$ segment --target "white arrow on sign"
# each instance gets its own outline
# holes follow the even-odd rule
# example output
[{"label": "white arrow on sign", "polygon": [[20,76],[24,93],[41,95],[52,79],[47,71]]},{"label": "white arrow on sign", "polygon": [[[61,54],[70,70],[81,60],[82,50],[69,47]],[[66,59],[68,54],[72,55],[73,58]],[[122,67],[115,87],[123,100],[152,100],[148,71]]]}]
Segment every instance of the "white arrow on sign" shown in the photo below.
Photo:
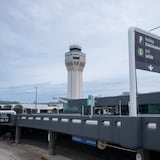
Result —
[{"label": "white arrow on sign", "polygon": [[151,65],[147,66],[150,71],[151,71],[155,68]]}]

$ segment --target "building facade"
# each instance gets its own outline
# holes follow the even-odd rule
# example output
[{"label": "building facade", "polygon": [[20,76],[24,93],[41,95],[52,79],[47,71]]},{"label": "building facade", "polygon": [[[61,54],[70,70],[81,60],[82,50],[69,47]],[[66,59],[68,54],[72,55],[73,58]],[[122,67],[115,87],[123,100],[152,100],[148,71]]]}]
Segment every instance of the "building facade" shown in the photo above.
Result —
[{"label": "building facade", "polygon": [[[94,114],[99,115],[97,114],[116,115],[129,115],[129,96],[127,95],[119,95],[121,96],[107,97],[96,97],[95,99]],[[138,94],[137,96],[137,108],[138,114],[160,114],[160,92],[157,92],[155,93]],[[74,100],[69,100],[68,103],[68,110],[65,111],[69,113],[70,113],[89,114],[90,114],[90,107],[87,103],[88,99],[78,99]]]}]

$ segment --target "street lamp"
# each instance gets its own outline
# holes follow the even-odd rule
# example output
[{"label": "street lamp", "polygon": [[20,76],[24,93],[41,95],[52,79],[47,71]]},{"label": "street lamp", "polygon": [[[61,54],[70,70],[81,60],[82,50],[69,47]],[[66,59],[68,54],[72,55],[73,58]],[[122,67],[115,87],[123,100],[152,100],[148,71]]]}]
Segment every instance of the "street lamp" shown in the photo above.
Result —
[{"label": "street lamp", "polygon": [[149,30],[151,32],[152,31],[160,28],[160,26],[156,26],[158,27],[155,27]]},{"label": "street lamp", "polygon": [[37,91],[38,87],[35,87],[35,108],[37,111]]}]

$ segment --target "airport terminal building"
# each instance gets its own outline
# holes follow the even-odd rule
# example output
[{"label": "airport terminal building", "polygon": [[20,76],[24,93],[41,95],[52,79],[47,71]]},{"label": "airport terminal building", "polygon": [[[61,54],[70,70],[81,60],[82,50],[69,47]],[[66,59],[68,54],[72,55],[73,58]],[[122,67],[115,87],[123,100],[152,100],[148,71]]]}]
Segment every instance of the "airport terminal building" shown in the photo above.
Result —
[{"label": "airport terminal building", "polygon": [[[119,95],[121,96],[107,97],[95,97],[95,103],[94,110],[94,114],[102,114],[121,115],[128,115],[129,113],[129,95]],[[153,93],[138,94],[137,96],[137,100],[138,114],[160,114],[160,92],[155,92]],[[64,108],[64,112],[67,113],[72,113],[83,114],[87,115],[90,114],[90,107],[87,103],[88,99],[71,99],[73,100],[68,100],[68,106],[67,104]]]}]

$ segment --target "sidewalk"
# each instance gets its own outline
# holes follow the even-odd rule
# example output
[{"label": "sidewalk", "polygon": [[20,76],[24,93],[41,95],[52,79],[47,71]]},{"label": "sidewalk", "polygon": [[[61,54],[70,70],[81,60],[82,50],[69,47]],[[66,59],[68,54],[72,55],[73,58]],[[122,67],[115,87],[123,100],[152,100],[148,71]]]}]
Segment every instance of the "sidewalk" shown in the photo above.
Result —
[{"label": "sidewalk", "polygon": [[72,160],[69,158],[67,158],[61,155],[53,155],[55,156],[48,155],[48,150],[45,150],[45,149],[34,146],[27,144],[12,144],[13,147],[23,150],[27,152],[35,155],[39,157],[43,160]]}]

